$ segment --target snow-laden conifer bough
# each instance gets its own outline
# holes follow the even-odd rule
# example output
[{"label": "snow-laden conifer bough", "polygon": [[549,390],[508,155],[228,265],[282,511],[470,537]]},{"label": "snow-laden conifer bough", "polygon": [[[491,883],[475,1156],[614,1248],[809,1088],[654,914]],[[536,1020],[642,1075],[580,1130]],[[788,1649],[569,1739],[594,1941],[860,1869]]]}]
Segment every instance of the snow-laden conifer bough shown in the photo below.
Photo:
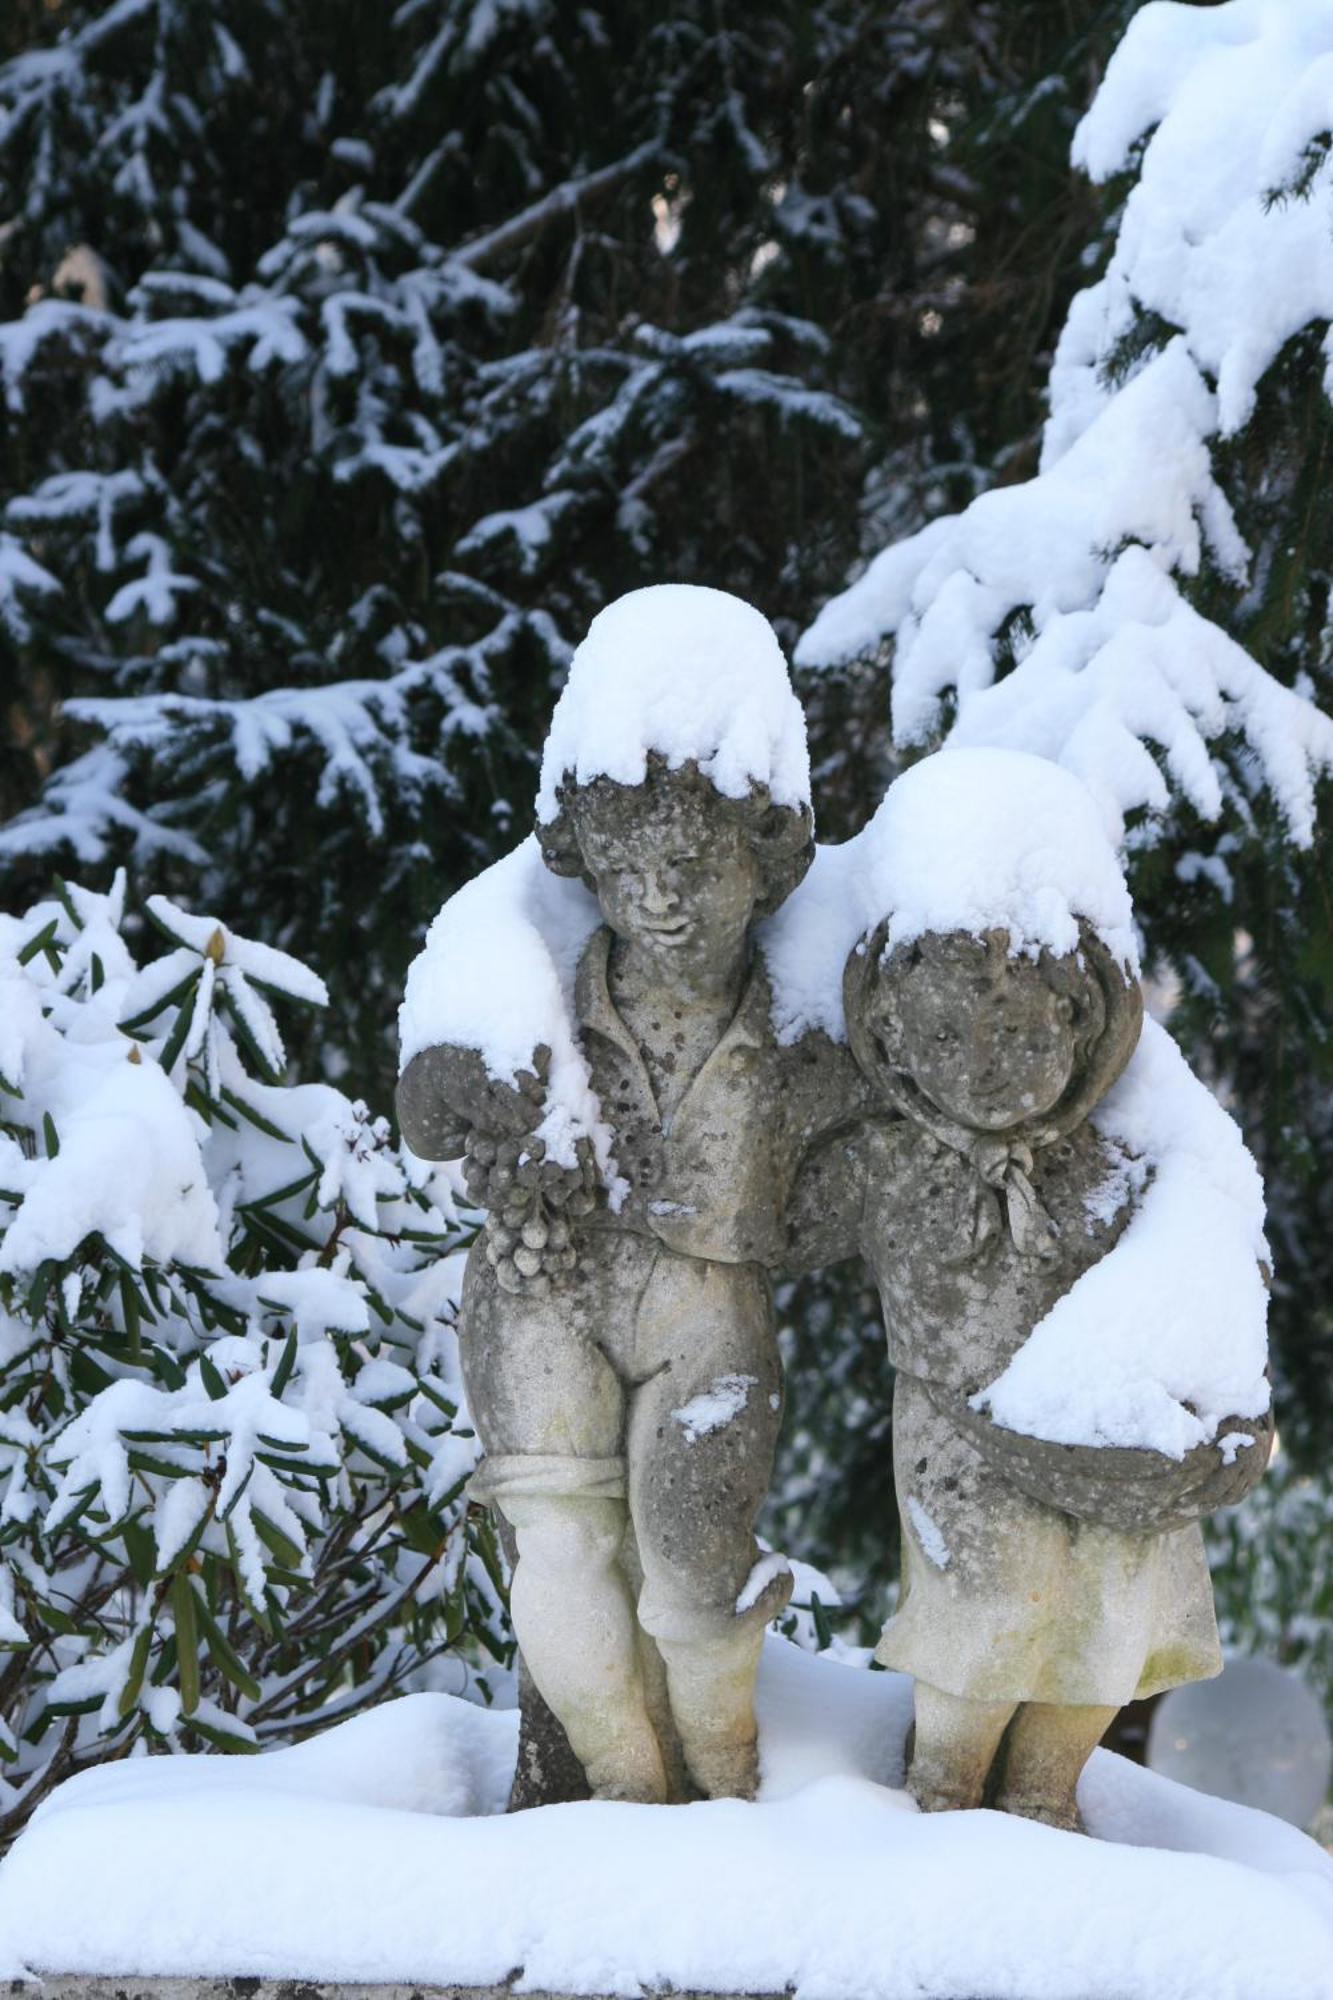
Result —
[{"label": "snow-laden conifer bough", "polygon": [[1294,337],[1309,333],[1333,356],[1332,152],[1328,140],[1333,10],[1328,0],[1230,0],[1220,6],[1144,5],[1135,15],[1075,136],[1074,160],[1098,183],[1135,168],[1108,270],[1073,300],[1053,363],[1041,466],[1034,479],[996,488],[879,553],[856,581],[826,605],[796,646],[797,664],[816,669],[871,656],[892,639],[892,732],[903,749],[937,741],[1033,750],[1083,777],[1115,826],[1146,810],[1145,839],[1179,801],[1208,823],[1266,791],[1297,846],[1314,840],[1316,781],[1333,769],[1333,724],[1300,690],[1285,687],[1187,596],[1207,571],[1241,593],[1261,589],[1272,551],[1247,547],[1224,487],[1219,448],[1245,430],[1263,381]]}]

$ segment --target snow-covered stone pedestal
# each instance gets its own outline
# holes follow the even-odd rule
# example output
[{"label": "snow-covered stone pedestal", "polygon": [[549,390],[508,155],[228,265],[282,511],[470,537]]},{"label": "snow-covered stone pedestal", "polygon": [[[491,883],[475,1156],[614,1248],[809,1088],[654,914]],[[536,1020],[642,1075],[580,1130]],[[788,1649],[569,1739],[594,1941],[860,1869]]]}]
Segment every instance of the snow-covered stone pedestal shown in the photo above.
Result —
[{"label": "snow-covered stone pedestal", "polygon": [[1333,1862],[1308,1838],[1270,1817],[1195,1794],[1102,1751],[1087,1766],[1080,1798],[1092,1839],[991,1812],[920,1816],[899,1788],[912,1693],[906,1680],[835,1663],[771,1639],[759,1683],[764,1775],[761,1799],[660,1808],[590,1802],[504,1816],[517,1719],[432,1693],[403,1698],[304,1745],[254,1758],[147,1758],[86,1773],[52,1794],[0,1870],[0,1966],[8,1977],[40,1972],[56,2000],[274,2000],[331,1983],[390,1994],[499,1988],[540,1995],[794,1994],[819,2000],[1333,2000]]},{"label": "snow-covered stone pedestal", "polygon": [[[306,1980],[262,1980],[241,1976],[214,1979],[137,1977],[132,1979],[71,1975],[41,1980],[42,2000],[495,2000],[516,1990],[511,1986],[481,1988],[400,1983],[311,1982]],[[33,1982],[14,1980],[8,1988],[14,2000],[33,2000]],[[578,2000],[578,1996],[556,1995],[523,1987],[524,2000]],[[689,1994],[672,1989],[672,2000],[718,2000],[718,1995]],[[770,1996],[746,1996],[737,2000],[769,2000]]]},{"label": "snow-covered stone pedestal", "polygon": [[921,1817],[900,1789],[912,1684],[816,1657],[771,1639],[760,1679],[765,1783],[757,1805],[722,1799],[691,1807],[585,1803],[503,1816],[517,1720],[438,1693],[408,1696],[300,1746],[254,1758],[147,1758],[88,1772],[53,1793],[0,1870],[0,1969],[44,1974],[51,2000],[284,2000],[327,1984],[386,1993],[495,1989],[537,1994],[796,1994],[817,2000],[1333,2000],[1333,1864],[1311,1840],[1265,1815],[1198,1795],[1101,1751],[1085,1771],[1081,1801],[1093,1839],[984,1811]]}]

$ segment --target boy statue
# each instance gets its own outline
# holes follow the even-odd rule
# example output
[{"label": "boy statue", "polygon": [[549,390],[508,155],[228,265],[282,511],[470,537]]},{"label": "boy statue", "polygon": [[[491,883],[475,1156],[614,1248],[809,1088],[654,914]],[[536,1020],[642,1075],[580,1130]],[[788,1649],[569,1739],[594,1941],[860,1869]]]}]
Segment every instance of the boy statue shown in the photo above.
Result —
[{"label": "boy statue", "polygon": [[807,869],[813,847],[802,719],[773,633],[755,611],[720,592],[667,587],[634,593],[601,613],[577,656],[548,741],[538,831],[547,868],[591,887],[602,918],[578,958],[573,1013],[590,1080],[611,1135],[618,1186],[590,1193],[585,1168],[542,1160],[536,1070],[510,1088],[484,1075],[477,1051],[445,1042],[422,1049],[403,1070],[398,1105],[407,1141],[429,1158],[466,1131],[476,1184],[487,1181],[492,1220],[469,1257],[459,1335],[469,1407],[487,1454],[471,1489],[498,1509],[517,1541],[510,1608],[526,1668],[566,1733],[595,1797],[657,1802],[684,1794],[751,1797],[758,1779],[753,1690],[764,1628],[791,1594],[786,1563],[759,1555],[753,1528],[769,1482],[783,1399],[767,1268],[784,1250],[783,1208],[799,1157],[857,1079],[842,1051],[779,1048],[770,1023],[770,990],[752,943],[756,920],[779,905]]}]

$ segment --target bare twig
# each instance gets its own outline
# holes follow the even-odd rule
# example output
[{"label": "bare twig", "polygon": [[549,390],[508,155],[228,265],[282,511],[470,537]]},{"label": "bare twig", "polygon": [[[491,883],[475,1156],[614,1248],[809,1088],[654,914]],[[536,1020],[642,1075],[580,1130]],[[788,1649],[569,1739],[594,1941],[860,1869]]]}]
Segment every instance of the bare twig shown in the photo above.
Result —
[{"label": "bare twig", "polygon": [[659,142],[654,138],[607,166],[560,183],[540,199],[501,224],[464,244],[456,254],[456,261],[476,270],[488,269],[541,233],[553,222],[601,200],[659,156]]}]

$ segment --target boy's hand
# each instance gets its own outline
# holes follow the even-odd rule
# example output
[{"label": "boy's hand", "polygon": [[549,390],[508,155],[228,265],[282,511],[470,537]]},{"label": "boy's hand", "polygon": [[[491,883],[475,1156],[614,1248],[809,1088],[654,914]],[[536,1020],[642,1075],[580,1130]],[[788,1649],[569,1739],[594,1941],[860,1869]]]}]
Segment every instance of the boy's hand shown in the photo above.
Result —
[{"label": "boy's hand", "polygon": [[485,1252],[503,1289],[543,1297],[573,1270],[577,1260],[570,1227],[594,1209],[599,1180],[590,1141],[578,1140],[573,1166],[546,1159],[546,1142],[536,1135],[545,1111],[551,1052],[544,1044],[534,1052],[533,1066],[508,1084],[489,1075],[479,1051],[443,1043],[420,1052],[405,1069],[398,1085],[397,1101],[401,1130],[411,1149],[425,1159],[464,1158],[464,1177],[470,1199],[488,1212],[484,1228]]},{"label": "boy's hand", "polygon": [[551,1052],[544,1045],[535,1050],[533,1070],[520,1072],[512,1084],[491,1077],[478,1050],[441,1043],[418,1053],[404,1070],[397,1087],[397,1106],[401,1131],[412,1151],[425,1160],[455,1159],[462,1155],[473,1132],[498,1141],[533,1133],[542,1119]]}]

